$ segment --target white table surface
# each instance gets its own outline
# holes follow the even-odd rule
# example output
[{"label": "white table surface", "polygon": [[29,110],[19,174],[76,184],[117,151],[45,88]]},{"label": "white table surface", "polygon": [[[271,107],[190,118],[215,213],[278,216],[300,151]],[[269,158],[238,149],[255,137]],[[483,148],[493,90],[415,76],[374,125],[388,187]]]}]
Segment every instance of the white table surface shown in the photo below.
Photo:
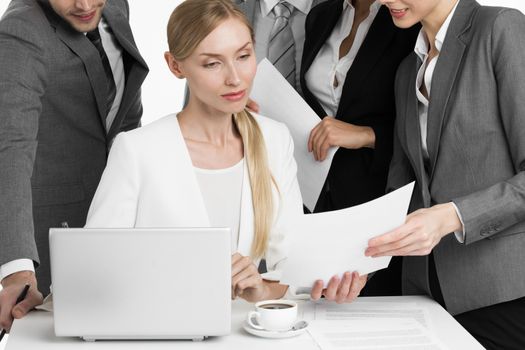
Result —
[{"label": "white table surface", "polygon": [[[114,350],[123,349],[227,349],[247,349],[251,350],[266,349],[274,350],[283,349],[319,350],[319,348],[307,332],[293,338],[283,339],[265,339],[252,336],[241,328],[247,313],[252,309],[254,305],[241,301],[234,301],[232,315],[232,332],[229,336],[209,338],[202,342],[182,341],[98,341],[91,343],[83,341],[77,338],[57,338],[54,334],[52,313],[41,311],[34,311],[24,319],[15,321],[7,343],[6,350],[41,350],[80,349],[87,350],[96,349],[101,350],[110,349]],[[402,297],[361,297],[351,305],[362,308],[366,306],[366,302],[404,302],[427,308],[430,319],[430,331],[445,345],[450,349],[459,349],[466,350],[483,348],[463,327],[438,304],[429,298],[421,296],[404,296]],[[300,303],[299,312],[307,319],[313,315],[314,302],[307,301]]]}]

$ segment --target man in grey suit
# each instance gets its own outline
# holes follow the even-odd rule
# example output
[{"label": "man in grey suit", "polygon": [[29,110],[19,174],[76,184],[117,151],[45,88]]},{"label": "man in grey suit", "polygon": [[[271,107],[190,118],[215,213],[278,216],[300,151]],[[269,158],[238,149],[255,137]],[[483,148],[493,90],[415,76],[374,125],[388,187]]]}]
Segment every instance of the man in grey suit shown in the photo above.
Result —
[{"label": "man in grey suit", "polygon": [[403,293],[408,294],[426,294],[434,297],[472,334],[488,349],[523,349],[525,344],[525,73],[525,16],[516,10],[481,6],[473,0],[380,0],[390,8],[396,26],[407,27],[421,20],[423,27],[414,52],[405,59],[397,71],[396,90],[397,115],[394,150],[388,182],[389,189],[394,189],[415,180],[417,185],[411,202],[411,213],[402,227],[370,240],[367,256],[403,255]]},{"label": "man in grey suit", "polygon": [[[289,0],[285,1],[275,0],[234,0],[236,4],[247,17],[254,29],[255,35],[255,50],[258,62],[266,57],[270,60],[285,77],[289,77],[290,84],[300,93],[300,86],[299,75],[304,43],[305,31],[305,21],[310,9],[326,0]],[[272,58],[272,44],[273,30],[284,29],[283,34],[288,28],[292,35],[290,39],[293,41],[293,46],[290,50],[291,56],[290,60],[285,59],[286,54],[284,51],[289,47],[284,42],[277,43],[275,58]],[[282,2],[287,6],[282,15],[285,19],[282,28],[276,28],[280,25],[276,22],[279,16],[275,13]],[[278,36],[275,41],[279,41]],[[280,54],[285,53],[285,57]]]},{"label": "man in grey suit", "polygon": [[[126,0],[41,0],[18,0],[11,2],[0,23],[0,173],[0,270],[3,289],[0,293],[0,327],[9,330],[13,317],[21,317],[42,300],[42,294],[49,293],[50,277],[48,237],[49,228],[68,224],[72,227],[80,227],[84,225],[88,209],[106,163],[107,154],[112,140],[119,131],[132,129],[139,126],[142,110],[140,87],[149,69],[136,48],[129,24],[129,6]],[[14,307],[15,300],[26,283],[31,285],[26,300]],[[35,277],[34,267],[38,266]]]}]

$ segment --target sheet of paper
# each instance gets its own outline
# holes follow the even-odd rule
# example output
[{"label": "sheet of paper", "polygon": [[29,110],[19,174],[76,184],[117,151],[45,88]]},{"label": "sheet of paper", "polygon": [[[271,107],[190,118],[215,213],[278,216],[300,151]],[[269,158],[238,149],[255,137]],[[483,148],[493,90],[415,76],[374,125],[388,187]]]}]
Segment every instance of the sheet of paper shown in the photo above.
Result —
[{"label": "sheet of paper", "polygon": [[294,226],[295,232],[289,255],[283,267],[281,283],[291,285],[295,287],[311,287],[316,280],[320,279],[324,280],[326,284],[333,275],[341,275],[346,271],[357,271],[362,275],[387,267],[391,257],[372,258],[364,255],[369,239],[392,230],[404,223],[413,189],[415,183],[411,183],[399,189],[375,200],[353,207],[336,211],[299,216]]},{"label": "sheet of paper", "polygon": [[325,181],[337,148],[331,148],[326,159],[321,162],[316,161],[313,156],[307,149],[307,143],[311,131],[320,121],[318,116],[279,72],[267,59],[263,59],[258,65],[256,76],[250,97],[260,105],[260,114],[286,124],[290,131],[294,142],[295,150],[294,154],[298,167],[297,177],[305,206],[313,211]]},{"label": "sheet of paper", "polygon": [[373,320],[378,318],[383,319],[396,319],[413,320],[425,328],[431,329],[430,320],[427,309],[419,306],[415,303],[376,302],[357,300],[350,304],[319,303],[315,305],[314,312],[312,316],[315,320],[347,320],[364,319]]},{"label": "sheet of paper", "polygon": [[341,321],[312,321],[307,330],[322,350],[363,349],[371,350],[378,349],[429,350],[438,350],[446,348],[437,340],[435,336],[413,319],[376,318],[372,319],[352,319]]}]

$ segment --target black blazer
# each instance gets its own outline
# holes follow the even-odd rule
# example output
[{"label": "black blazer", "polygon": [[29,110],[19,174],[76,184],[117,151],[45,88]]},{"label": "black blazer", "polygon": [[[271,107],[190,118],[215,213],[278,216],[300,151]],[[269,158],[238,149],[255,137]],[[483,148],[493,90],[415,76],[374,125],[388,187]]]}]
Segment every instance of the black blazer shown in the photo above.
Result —
[{"label": "black blazer", "polygon": [[[393,128],[395,119],[394,82],[397,68],[403,58],[413,51],[420,26],[418,25],[406,30],[399,29],[394,25],[387,8],[383,6],[379,11],[346,77],[339,106],[335,118],[356,125],[372,127],[376,136],[375,149],[364,148],[356,150],[339,149],[334,158],[327,179],[329,193],[323,191],[316,207],[316,211],[324,211],[344,208],[371,200],[384,194],[393,145]],[[327,115],[305,81],[305,75],[323,45],[327,40],[342,14],[344,0],[329,0],[313,8],[307,17],[304,50],[300,75],[301,85],[305,100],[321,118]]]}]

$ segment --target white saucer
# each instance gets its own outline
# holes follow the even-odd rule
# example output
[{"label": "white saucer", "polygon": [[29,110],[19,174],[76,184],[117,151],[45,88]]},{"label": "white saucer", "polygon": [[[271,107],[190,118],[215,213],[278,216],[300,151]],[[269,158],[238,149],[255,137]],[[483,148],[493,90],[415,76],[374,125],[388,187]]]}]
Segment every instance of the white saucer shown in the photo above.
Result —
[{"label": "white saucer", "polygon": [[305,321],[298,321],[295,325],[301,324],[302,327],[298,329],[293,329],[286,331],[275,331],[261,330],[251,327],[246,320],[243,325],[244,330],[253,335],[265,338],[272,338],[276,339],[281,338],[287,338],[296,336],[301,334],[305,332],[309,324]]}]

